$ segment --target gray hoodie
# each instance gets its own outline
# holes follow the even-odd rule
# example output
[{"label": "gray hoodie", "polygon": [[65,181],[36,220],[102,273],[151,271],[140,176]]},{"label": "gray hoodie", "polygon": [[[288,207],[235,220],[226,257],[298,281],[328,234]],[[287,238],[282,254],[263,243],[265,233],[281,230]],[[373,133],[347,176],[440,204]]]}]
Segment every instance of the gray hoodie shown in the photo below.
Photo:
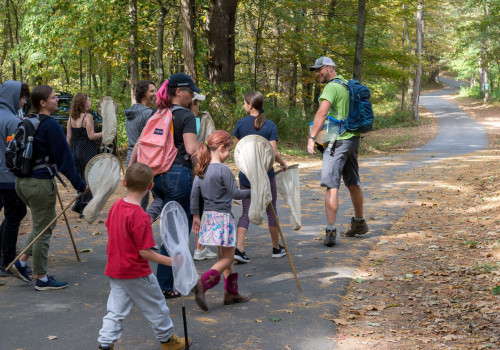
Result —
[{"label": "gray hoodie", "polygon": [[15,177],[7,168],[5,162],[5,153],[7,142],[7,137],[13,135],[21,121],[17,116],[19,106],[21,91],[21,82],[9,80],[0,85],[0,189],[15,189]]},{"label": "gray hoodie", "polygon": [[126,118],[126,130],[128,141],[128,149],[126,163],[127,167],[129,162],[132,151],[146,124],[149,119],[153,114],[153,110],[142,104],[137,103],[133,105],[128,109],[124,111]]}]

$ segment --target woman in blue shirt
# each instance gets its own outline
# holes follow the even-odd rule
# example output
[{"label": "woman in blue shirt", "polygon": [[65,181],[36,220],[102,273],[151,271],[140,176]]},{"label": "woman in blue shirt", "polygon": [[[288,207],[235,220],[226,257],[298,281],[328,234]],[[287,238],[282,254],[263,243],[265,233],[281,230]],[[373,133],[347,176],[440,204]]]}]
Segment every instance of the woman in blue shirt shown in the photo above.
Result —
[{"label": "woman in blue shirt", "polygon": [[[264,137],[269,141],[273,148],[276,161],[286,170],[288,166],[278,152],[277,147],[278,136],[276,124],[265,118],[263,107],[264,101],[263,95],[259,92],[249,92],[244,97],[244,108],[248,116],[238,121],[233,132],[237,142],[244,137],[250,135],[258,135]],[[235,254],[235,260],[244,263],[250,262],[244,248],[244,243],[247,231],[250,223],[248,213],[250,205],[251,199],[242,199],[243,211],[237,225],[237,236]],[[272,241],[273,247],[272,258],[279,258],[286,255],[285,249],[279,244],[279,231],[270,206],[265,209],[268,217],[268,226]],[[272,195],[272,204],[275,209],[276,207],[277,192],[274,169],[271,169],[268,173]],[[240,189],[250,189],[250,183],[246,176],[241,172],[239,173]]]}]

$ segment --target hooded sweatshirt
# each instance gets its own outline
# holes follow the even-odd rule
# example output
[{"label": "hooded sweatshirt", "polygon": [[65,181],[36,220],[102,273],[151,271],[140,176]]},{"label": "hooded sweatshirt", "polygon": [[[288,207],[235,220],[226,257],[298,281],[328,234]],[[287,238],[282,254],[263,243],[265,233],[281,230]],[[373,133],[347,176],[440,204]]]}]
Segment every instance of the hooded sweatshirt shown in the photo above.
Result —
[{"label": "hooded sweatshirt", "polygon": [[15,189],[15,176],[7,169],[5,162],[5,153],[7,142],[7,137],[14,134],[21,120],[17,116],[19,106],[21,91],[21,82],[9,80],[0,85],[0,189]]},{"label": "hooded sweatshirt", "polygon": [[128,150],[127,154],[126,165],[128,166],[130,158],[132,151],[146,124],[149,119],[153,114],[153,110],[142,104],[137,103],[133,105],[128,109],[124,111],[126,118],[126,130],[128,141]]}]

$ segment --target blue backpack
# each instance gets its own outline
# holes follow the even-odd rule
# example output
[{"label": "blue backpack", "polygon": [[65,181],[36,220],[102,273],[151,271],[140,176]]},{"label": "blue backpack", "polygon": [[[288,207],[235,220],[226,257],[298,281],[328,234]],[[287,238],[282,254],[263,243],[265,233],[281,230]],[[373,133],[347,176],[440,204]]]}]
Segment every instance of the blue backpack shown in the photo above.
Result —
[{"label": "blue backpack", "polygon": [[346,85],[341,79],[335,79],[331,81],[340,84],[348,90],[350,98],[349,112],[347,118],[342,121],[339,134],[343,134],[346,130],[352,132],[364,133],[370,131],[372,128],[374,120],[374,116],[371,104],[369,100],[370,96],[370,92],[367,87],[356,80],[349,80]]}]

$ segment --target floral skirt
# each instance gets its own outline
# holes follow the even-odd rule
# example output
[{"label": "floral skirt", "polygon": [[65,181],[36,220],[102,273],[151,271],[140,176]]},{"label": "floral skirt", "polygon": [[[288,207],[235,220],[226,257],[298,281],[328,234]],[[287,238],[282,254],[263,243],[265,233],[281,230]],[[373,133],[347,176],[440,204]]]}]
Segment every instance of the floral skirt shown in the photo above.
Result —
[{"label": "floral skirt", "polygon": [[205,211],[202,215],[198,242],[203,245],[227,247],[235,247],[236,232],[233,217],[231,213],[224,213],[213,211]]}]

